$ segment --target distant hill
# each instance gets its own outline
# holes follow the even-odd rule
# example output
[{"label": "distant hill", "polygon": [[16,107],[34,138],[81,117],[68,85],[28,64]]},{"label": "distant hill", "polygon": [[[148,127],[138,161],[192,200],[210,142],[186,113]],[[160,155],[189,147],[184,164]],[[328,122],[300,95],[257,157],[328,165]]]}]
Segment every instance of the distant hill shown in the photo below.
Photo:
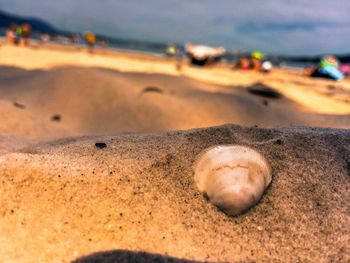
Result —
[{"label": "distant hill", "polygon": [[[7,28],[13,23],[21,24],[24,23],[30,23],[33,32],[42,33],[46,33],[52,35],[58,35],[68,37],[78,32],[71,32],[55,28],[47,22],[40,19],[35,18],[23,17],[7,13],[0,10],[0,28]],[[165,43],[156,43],[139,40],[125,39],[118,38],[114,38],[97,34],[97,38],[100,40],[104,40],[108,42],[110,46],[118,47],[119,48],[139,50],[145,51],[158,52],[162,53],[165,47]]]},{"label": "distant hill", "polygon": [[11,24],[15,23],[20,24],[25,23],[29,23],[31,26],[33,31],[36,31],[42,33],[55,34],[59,34],[62,32],[61,31],[53,27],[53,26],[46,22],[42,20],[35,18],[31,18],[23,17],[6,13],[2,11],[0,11],[0,28],[8,28]]}]

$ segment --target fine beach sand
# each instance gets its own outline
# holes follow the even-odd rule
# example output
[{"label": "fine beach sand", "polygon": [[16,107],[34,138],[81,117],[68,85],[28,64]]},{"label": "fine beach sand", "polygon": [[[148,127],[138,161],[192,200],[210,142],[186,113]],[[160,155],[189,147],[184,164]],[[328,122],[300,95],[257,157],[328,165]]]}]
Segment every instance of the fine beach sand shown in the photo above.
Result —
[{"label": "fine beach sand", "polygon": [[[350,81],[335,82],[304,77],[292,70],[279,70],[267,75],[249,72],[234,71],[223,65],[207,69],[194,68],[184,64],[181,71],[177,71],[173,60],[123,52],[98,51],[92,55],[67,47],[16,48],[4,44],[0,49],[0,228],[0,262],[190,262],[253,262],[348,262],[350,258]],[[202,150],[217,144],[239,144],[253,147],[266,157],[272,167],[273,181],[260,202],[243,216],[229,217],[214,207],[196,190],[193,180],[193,162]],[[106,143],[106,148],[95,147],[95,143]]]}]

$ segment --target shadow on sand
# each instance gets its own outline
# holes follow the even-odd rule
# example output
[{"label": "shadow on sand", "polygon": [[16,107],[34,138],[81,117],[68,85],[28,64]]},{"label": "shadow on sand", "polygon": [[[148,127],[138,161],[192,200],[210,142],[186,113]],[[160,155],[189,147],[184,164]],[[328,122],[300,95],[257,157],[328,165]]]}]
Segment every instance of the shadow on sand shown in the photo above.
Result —
[{"label": "shadow on sand", "polygon": [[171,257],[159,254],[155,254],[143,252],[137,252],[125,250],[113,250],[109,251],[98,252],[85,256],[79,258],[71,262],[74,263],[116,263],[114,262],[123,263],[129,263],[133,262],[138,263],[154,262],[161,263],[165,262],[180,263],[199,263],[199,261],[194,261],[183,259]]}]

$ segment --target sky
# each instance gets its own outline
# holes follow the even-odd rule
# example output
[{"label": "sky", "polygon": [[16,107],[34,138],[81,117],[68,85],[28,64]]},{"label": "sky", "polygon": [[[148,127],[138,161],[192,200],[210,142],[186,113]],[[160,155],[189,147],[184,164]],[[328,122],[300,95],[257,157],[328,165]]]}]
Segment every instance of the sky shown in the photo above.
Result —
[{"label": "sky", "polygon": [[15,14],[40,18],[49,22],[55,27],[66,30],[80,32],[88,30],[113,37],[158,42],[194,43],[223,46],[230,50],[241,51],[260,50],[267,53],[274,54],[305,55],[350,53],[350,0],[0,0],[0,10]]}]

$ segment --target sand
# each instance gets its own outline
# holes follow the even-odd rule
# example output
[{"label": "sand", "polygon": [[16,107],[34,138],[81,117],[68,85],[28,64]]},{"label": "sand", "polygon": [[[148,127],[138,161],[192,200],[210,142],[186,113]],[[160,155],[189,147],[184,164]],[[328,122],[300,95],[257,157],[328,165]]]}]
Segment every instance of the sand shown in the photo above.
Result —
[{"label": "sand", "polygon": [[[229,87],[206,83],[181,76],[173,76],[158,74],[132,73],[126,73],[104,68],[90,68],[66,66],[43,70],[27,70],[16,68],[4,67],[0,68],[7,75],[0,77],[0,132],[40,139],[51,139],[72,136],[121,133],[126,132],[152,132],[187,129],[220,125],[227,123],[233,123],[243,125],[256,125],[266,127],[297,125],[343,128],[350,128],[350,114],[322,114],[308,111],[301,105],[281,93],[280,98],[268,97],[250,93],[249,88],[253,86],[272,88],[263,83],[245,86]],[[350,98],[350,90],[346,95]]]},{"label": "sand", "polygon": [[[321,262],[345,262],[350,260],[349,239],[350,134],[348,130],[339,130],[294,128],[274,129],[244,128],[237,126],[223,126],[189,131],[65,139],[55,142],[30,147],[18,153],[9,154],[2,157],[0,169],[2,175],[0,200],[2,218],[0,222],[1,254],[3,261],[13,260],[30,262],[69,261],[98,252],[113,250],[139,251],[201,261],[234,262],[248,261]],[[238,144],[252,146],[266,156],[273,170],[273,182],[259,204],[242,216],[231,219],[207,202],[194,187],[192,166],[197,155],[206,148],[218,144]],[[104,142],[108,147],[101,149],[95,147],[95,142]],[[115,251],[116,258],[120,252]]]},{"label": "sand", "polygon": [[[350,262],[350,134],[349,81],[337,82],[309,79],[289,70],[279,70],[269,75],[233,71],[222,65],[208,69],[193,68],[185,65],[180,73],[176,71],[172,60],[125,53],[97,53],[92,56],[69,48],[18,48],[1,45],[0,50],[0,242],[0,262],[273,262]],[[273,180],[266,193],[258,204],[245,214],[237,217],[229,217],[210,204],[196,189],[193,179],[193,164],[200,151],[219,144],[238,144],[253,147],[266,157],[272,168]]]},{"label": "sand", "polygon": [[330,80],[312,79],[303,76],[298,72],[290,70],[281,70],[277,69],[272,73],[267,75],[251,72],[233,71],[231,67],[225,66],[214,67],[205,69],[201,68],[191,67],[184,62],[181,71],[177,71],[177,63],[172,59],[159,58],[142,54],[132,54],[127,52],[105,51],[99,51],[92,55],[84,51],[69,47],[59,47],[49,45],[38,48],[19,48],[7,45],[3,45],[0,49],[0,64],[4,66],[13,66],[31,70],[36,69],[48,69],[58,66],[65,66],[69,65],[91,67],[99,67],[117,70],[123,72],[133,72],[153,74],[155,73],[176,76],[183,76],[213,84],[217,84],[227,86],[246,86],[251,85],[256,82],[263,82],[283,93],[288,97],[300,104],[307,110],[312,112],[328,114],[350,114],[349,100],[350,81],[346,80],[339,83]]}]

